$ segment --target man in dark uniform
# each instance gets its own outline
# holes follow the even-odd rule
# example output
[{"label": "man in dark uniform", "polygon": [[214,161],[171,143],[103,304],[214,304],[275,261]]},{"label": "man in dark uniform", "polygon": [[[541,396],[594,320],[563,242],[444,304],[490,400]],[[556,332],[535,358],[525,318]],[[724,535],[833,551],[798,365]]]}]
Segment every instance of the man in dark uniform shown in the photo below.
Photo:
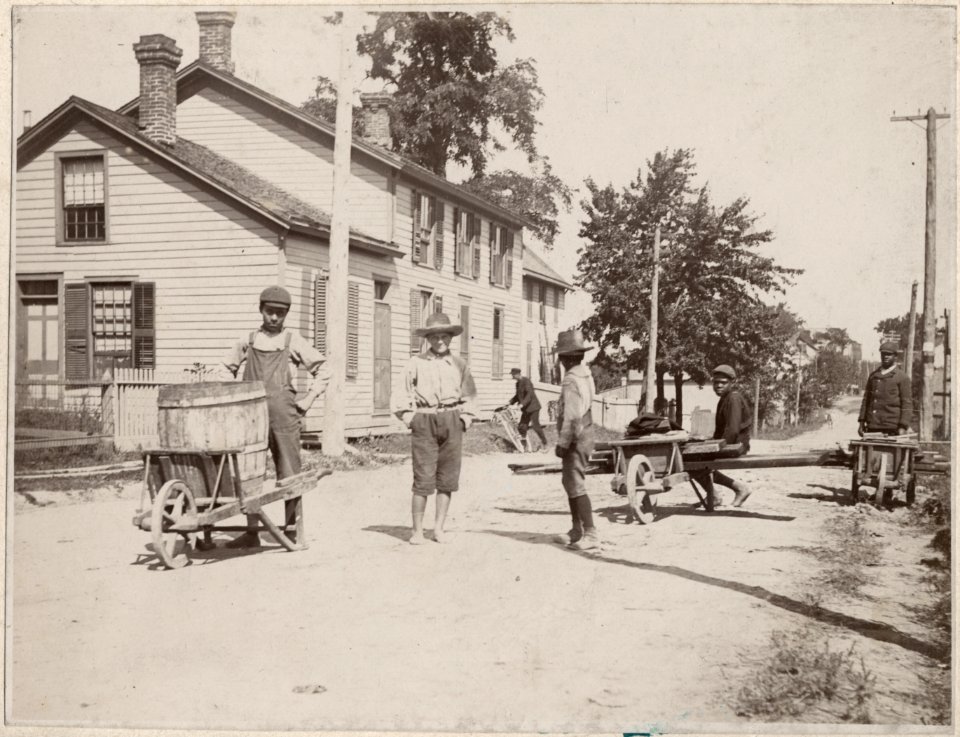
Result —
[{"label": "man in dark uniform", "polygon": [[[740,448],[736,453],[737,457],[749,452],[752,423],[752,412],[750,406],[733,382],[736,378],[736,371],[730,365],[719,365],[714,369],[712,382],[714,391],[719,397],[716,413],[714,439],[724,439],[728,445],[740,444]],[[732,490],[736,493],[733,503],[734,508],[741,506],[752,492],[751,488],[743,482],[738,482],[719,471],[691,472],[692,477],[704,488],[714,507],[721,506],[721,501],[714,485],[722,486]]]},{"label": "man in dark uniform", "polygon": [[[275,465],[277,481],[301,473],[300,438],[301,420],[318,396],[324,393],[329,379],[329,369],[322,354],[298,332],[284,328],[284,321],[291,305],[291,298],[287,289],[273,285],[261,291],[259,307],[263,322],[259,328],[238,341],[224,357],[219,372],[222,376],[237,377],[241,364],[245,364],[242,381],[263,381],[267,395],[269,430],[268,446]],[[298,367],[304,368],[314,377],[307,393],[297,400],[293,380]],[[255,547],[260,545],[258,532],[246,532],[226,545],[231,548]],[[294,525],[300,510],[299,500],[286,500],[285,505],[285,525]],[[256,515],[248,515],[248,527],[255,527],[259,521]],[[294,538],[294,533],[287,532],[288,537]]]},{"label": "man in dark uniform", "polygon": [[898,346],[891,342],[884,342],[880,347],[881,366],[868,377],[867,383],[859,414],[859,432],[861,436],[866,432],[879,432],[889,435],[905,434],[909,429],[913,412],[911,379],[896,364]]},{"label": "man in dark uniform", "polygon": [[539,420],[539,414],[541,406],[533,386],[532,382],[529,378],[522,376],[520,368],[511,368],[511,375],[515,382],[515,395],[509,400],[508,405],[518,404],[521,409],[521,418],[517,426],[525,446],[528,428],[532,427],[539,439],[542,448],[546,447],[547,440]]}]

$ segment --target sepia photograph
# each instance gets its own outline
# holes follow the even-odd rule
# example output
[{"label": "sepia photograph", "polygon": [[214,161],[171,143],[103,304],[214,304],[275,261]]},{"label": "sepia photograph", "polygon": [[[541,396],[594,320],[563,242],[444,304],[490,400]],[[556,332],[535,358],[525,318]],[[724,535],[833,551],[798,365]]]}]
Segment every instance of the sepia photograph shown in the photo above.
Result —
[{"label": "sepia photograph", "polygon": [[957,288],[957,4],[587,3],[437,4],[11,5],[9,19],[9,223],[6,406],[4,720],[11,735],[159,731],[594,734],[954,734],[952,481]]}]

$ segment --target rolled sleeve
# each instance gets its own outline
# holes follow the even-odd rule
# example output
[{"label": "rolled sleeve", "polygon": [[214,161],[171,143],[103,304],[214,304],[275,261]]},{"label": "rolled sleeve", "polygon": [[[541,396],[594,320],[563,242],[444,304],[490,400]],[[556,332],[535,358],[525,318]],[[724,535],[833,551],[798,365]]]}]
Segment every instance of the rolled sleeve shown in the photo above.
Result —
[{"label": "rolled sleeve", "polygon": [[563,421],[559,430],[558,445],[566,448],[571,446],[576,440],[578,435],[580,420],[584,412],[582,400],[577,382],[571,376],[569,380],[565,378],[561,390],[561,400],[563,407]]},{"label": "rolled sleeve", "polygon": [[465,362],[461,374],[461,380],[460,391],[462,403],[460,407],[460,412],[461,416],[464,420],[464,425],[468,428],[477,418],[478,409],[477,406],[477,389],[469,367]]},{"label": "rolled sleeve", "polygon": [[291,345],[291,353],[295,363],[306,370],[313,378],[308,391],[318,396],[325,392],[331,376],[331,372],[325,356],[298,333],[295,333]]},{"label": "rolled sleeve", "polygon": [[395,383],[392,393],[392,413],[408,427],[415,410],[415,393],[414,389],[416,376],[415,358],[411,358],[405,367],[399,380]]},{"label": "rolled sleeve", "polygon": [[220,363],[214,370],[214,377],[227,380],[236,378],[240,367],[246,355],[247,341],[237,341],[223,356]]}]

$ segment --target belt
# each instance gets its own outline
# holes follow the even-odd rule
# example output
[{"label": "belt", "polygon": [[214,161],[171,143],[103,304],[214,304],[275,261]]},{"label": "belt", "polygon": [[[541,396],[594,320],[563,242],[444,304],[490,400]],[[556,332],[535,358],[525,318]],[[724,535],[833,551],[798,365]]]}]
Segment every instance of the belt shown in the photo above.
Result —
[{"label": "belt", "polygon": [[414,411],[417,413],[434,414],[459,408],[462,403],[458,402],[456,403],[436,406],[424,407],[416,407]]}]

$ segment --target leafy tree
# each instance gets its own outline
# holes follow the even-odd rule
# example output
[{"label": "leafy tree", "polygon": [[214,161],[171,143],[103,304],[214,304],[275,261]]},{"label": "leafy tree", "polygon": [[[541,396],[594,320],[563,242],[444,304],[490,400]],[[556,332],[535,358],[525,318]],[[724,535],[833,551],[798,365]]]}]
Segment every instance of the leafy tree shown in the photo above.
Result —
[{"label": "leafy tree", "polygon": [[534,163],[539,166],[533,175],[525,175],[510,169],[494,172],[467,180],[463,185],[468,190],[505,208],[524,216],[531,224],[531,232],[548,246],[552,245],[559,230],[557,219],[561,209],[568,213],[571,209],[573,192],[552,170],[548,159],[543,158]]},{"label": "leafy tree", "polygon": [[[321,75],[316,77],[316,85],[313,96],[301,104],[301,109],[315,117],[328,121],[333,125],[336,121],[337,97],[337,88],[334,82],[327,77]],[[352,119],[352,129],[355,136],[362,137],[365,132],[365,122],[362,115],[354,115]]]},{"label": "leafy tree", "polygon": [[826,333],[828,350],[834,350],[843,353],[846,347],[853,342],[848,334],[846,329],[842,328],[827,328]]},{"label": "leafy tree", "polygon": [[663,233],[660,258],[658,347],[656,367],[658,397],[663,397],[664,374],[674,375],[679,415],[682,411],[682,383],[685,375],[705,383],[713,366],[724,361],[750,367],[758,356],[783,344],[775,314],[770,314],[763,298],[782,291],[800,271],[780,266],[755,250],[773,239],[771,231],[755,229],[757,218],[749,212],[749,202],[744,196],[721,208],[711,202],[708,186],[694,187],[695,166],[692,150],[660,151],[623,191],[586,180],[589,197],[582,204],[587,216],[579,233],[588,243],[580,252],[578,284],[592,296],[596,312],[582,324],[584,331],[602,347],[618,347],[625,338],[638,346],[627,353],[628,368],[643,368],[649,344],[649,312],[654,230],[659,223]]},{"label": "leafy tree", "polygon": [[475,177],[484,174],[490,152],[506,150],[504,145],[491,133],[491,123],[497,123],[519,149],[532,158],[537,154],[534,138],[538,124],[536,116],[544,100],[533,59],[522,59],[506,66],[501,65],[493,42],[501,36],[513,42],[515,36],[509,23],[495,13],[431,12],[390,12],[378,14],[375,29],[358,37],[358,51],[373,60],[369,76],[392,85],[393,97],[390,112],[394,149],[443,177],[449,160],[471,167]]},{"label": "leafy tree", "polygon": [[[882,339],[884,335],[895,334],[899,335],[898,345],[903,351],[907,345],[909,326],[909,312],[901,316],[886,318],[879,321],[875,329]],[[922,314],[915,314],[915,323],[914,350],[915,353],[922,351],[923,333]]]}]

